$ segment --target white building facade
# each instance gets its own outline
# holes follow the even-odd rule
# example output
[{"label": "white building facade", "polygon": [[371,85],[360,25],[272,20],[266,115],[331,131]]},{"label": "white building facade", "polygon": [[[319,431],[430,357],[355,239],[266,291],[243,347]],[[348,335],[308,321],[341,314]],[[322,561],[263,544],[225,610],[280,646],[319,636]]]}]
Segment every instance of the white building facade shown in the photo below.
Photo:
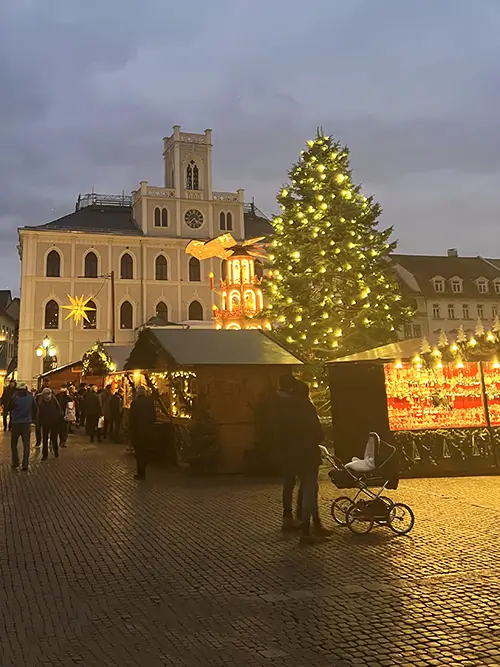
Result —
[{"label": "white building facade", "polygon": [[[126,344],[135,342],[136,329],[155,316],[166,323],[170,321],[212,326],[212,307],[219,297],[210,289],[209,273],[213,272],[216,286],[221,276],[221,262],[217,259],[201,262],[185,254],[186,245],[192,238],[207,240],[229,230],[237,240],[261,233],[269,223],[256,209],[244,206],[244,189],[232,193],[212,190],[212,130],[197,134],[181,132],[180,126],[174,126],[172,135],[164,139],[164,186],[154,187],[143,181],[130,198],[92,195],[79,199],[75,212],[44,225],[19,229],[19,249],[21,260],[21,298],[19,332],[18,380],[30,382],[42,372],[42,362],[34,352],[46,336],[54,347],[58,366],[79,360],[96,340]],[[68,295],[91,298],[88,322],[76,324],[63,307],[69,304]]]}]

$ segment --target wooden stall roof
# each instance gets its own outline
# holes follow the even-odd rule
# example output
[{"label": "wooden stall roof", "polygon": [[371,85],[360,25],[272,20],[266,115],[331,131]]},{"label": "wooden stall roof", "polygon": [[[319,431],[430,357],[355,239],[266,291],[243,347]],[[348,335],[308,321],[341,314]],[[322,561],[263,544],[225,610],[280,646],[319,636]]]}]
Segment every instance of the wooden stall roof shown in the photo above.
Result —
[{"label": "wooden stall roof", "polygon": [[396,360],[407,360],[412,358],[415,354],[419,352],[421,343],[421,338],[406,340],[392,343],[374,348],[358,353],[339,358],[327,363],[329,364],[355,362],[388,362]]},{"label": "wooden stall roof", "polygon": [[146,329],[141,333],[126,365],[127,369],[142,368],[151,368],[143,358],[142,348],[153,345],[177,366],[228,365],[302,365],[303,362],[261,330],[242,330],[238,331],[207,329],[173,329],[169,328],[159,329]]},{"label": "wooden stall roof", "polygon": [[129,356],[133,348],[132,344],[127,345],[109,344],[104,344],[103,346],[106,353],[110,358],[112,362],[116,364],[116,370],[121,371],[125,369],[125,366]]}]

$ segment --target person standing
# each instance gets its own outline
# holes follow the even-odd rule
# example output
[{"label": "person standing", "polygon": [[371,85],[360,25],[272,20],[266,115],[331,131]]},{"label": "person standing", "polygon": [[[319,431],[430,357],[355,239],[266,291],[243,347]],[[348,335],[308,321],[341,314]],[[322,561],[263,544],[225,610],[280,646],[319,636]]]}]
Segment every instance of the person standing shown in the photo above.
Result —
[{"label": "person standing", "polygon": [[35,434],[36,436],[35,447],[40,447],[42,443],[42,436],[41,429],[40,425],[38,421],[38,405],[41,398],[43,389],[49,388],[49,382],[48,378],[43,378],[43,382],[42,385],[36,393],[34,398],[35,398],[37,417],[35,423]]},{"label": "person standing", "polygon": [[46,461],[48,457],[49,439],[55,457],[58,458],[59,454],[58,439],[62,415],[61,407],[59,401],[53,394],[51,389],[47,387],[42,390],[41,398],[38,403],[37,410],[37,420],[40,425],[42,436],[42,461]]},{"label": "person standing", "polygon": [[111,420],[110,404],[113,394],[111,385],[107,385],[103,392],[101,394],[101,407],[102,415],[104,419],[102,434],[103,438],[106,439],[110,430],[110,418]]},{"label": "person standing", "polygon": [[10,426],[8,423],[8,406],[16,392],[16,380],[10,380],[9,384],[5,387],[2,394],[1,401],[3,416],[3,427],[4,431],[10,430]]},{"label": "person standing", "polygon": [[123,407],[123,395],[122,390],[119,388],[113,395],[110,401],[110,422],[109,426],[110,430],[110,434],[113,439],[113,442],[117,443],[118,441],[120,428],[122,419]]},{"label": "person standing", "polygon": [[145,479],[147,460],[147,448],[152,435],[153,426],[156,420],[156,412],[153,397],[146,394],[146,390],[143,386],[139,386],[130,407],[129,424],[132,445],[134,449],[137,467],[137,472],[134,479]]},{"label": "person standing", "polygon": [[30,428],[31,424],[35,419],[35,402],[25,383],[20,383],[17,388],[15,393],[7,407],[7,410],[10,414],[12,468],[19,468],[19,462],[18,441],[21,437],[23,446],[22,470],[27,471],[29,467],[30,443]]},{"label": "person standing", "polygon": [[98,427],[99,419],[101,415],[101,404],[97,386],[93,385],[89,391],[84,396],[84,410],[86,422],[86,428],[87,432],[90,437],[90,442],[93,443],[97,434],[97,441],[101,442],[100,432],[99,432]]},{"label": "person standing", "polygon": [[67,391],[67,387],[63,385],[56,397],[56,399],[59,403],[61,416],[59,426],[59,436],[60,446],[64,448],[67,447],[67,441],[69,429],[69,420],[67,420],[67,412],[68,406],[72,401]]}]

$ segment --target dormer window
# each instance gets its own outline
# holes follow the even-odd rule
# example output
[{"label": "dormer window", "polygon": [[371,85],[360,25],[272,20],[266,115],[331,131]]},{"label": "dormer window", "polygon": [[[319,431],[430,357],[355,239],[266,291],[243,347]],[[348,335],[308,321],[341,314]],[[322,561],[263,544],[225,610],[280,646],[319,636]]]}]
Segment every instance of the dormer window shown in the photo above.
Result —
[{"label": "dormer window", "polygon": [[445,282],[443,278],[439,277],[434,277],[433,282],[435,292],[444,292],[445,288]]},{"label": "dormer window", "polygon": [[477,282],[477,286],[479,294],[486,294],[488,291],[488,281],[484,278],[480,278],[475,282]]},{"label": "dormer window", "polygon": [[463,290],[463,283],[462,279],[458,277],[453,277],[450,282],[451,284],[451,288],[453,293],[461,293]]},{"label": "dormer window", "polygon": [[494,290],[496,294],[500,294],[500,279],[495,279],[494,282]]}]

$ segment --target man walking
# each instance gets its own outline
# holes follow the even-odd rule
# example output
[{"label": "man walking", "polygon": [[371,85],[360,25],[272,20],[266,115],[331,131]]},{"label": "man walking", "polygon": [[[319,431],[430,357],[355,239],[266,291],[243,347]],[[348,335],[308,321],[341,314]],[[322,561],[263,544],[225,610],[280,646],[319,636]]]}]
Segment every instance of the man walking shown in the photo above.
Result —
[{"label": "man walking", "polygon": [[134,479],[144,479],[146,470],[147,460],[147,447],[152,434],[152,428],[156,420],[156,413],[153,396],[147,395],[144,386],[139,386],[136,391],[136,394],[131,404],[129,418],[129,427],[131,435],[131,440],[135,454],[137,466],[137,473]]},{"label": "man walking", "polygon": [[42,437],[42,461],[48,460],[49,438],[55,458],[59,457],[58,439],[62,414],[61,408],[57,399],[53,394],[50,388],[47,387],[42,390],[41,398],[38,404],[37,413],[37,419],[41,429]]},{"label": "man walking", "polygon": [[35,419],[35,402],[25,383],[19,383],[15,394],[7,407],[11,420],[11,444],[12,466],[15,469],[19,467],[18,439],[22,438],[23,449],[22,470],[27,471],[29,467],[30,443],[30,428],[31,424]]},{"label": "man walking", "polygon": [[1,399],[1,402],[3,414],[3,425],[4,431],[9,430],[8,419],[8,406],[16,392],[16,380],[10,380],[9,384],[4,388]]},{"label": "man walking", "polygon": [[109,407],[110,407],[110,422],[109,426],[111,435],[114,443],[118,442],[120,428],[122,419],[123,407],[123,395],[122,390],[119,388],[112,396]]},{"label": "man walking", "polygon": [[90,442],[93,443],[97,435],[98,442],[101,442],[101,435],[98,429],[98,425],[101,414],[101,404],[100,397],[98,393],[98,387],[94,384],[84,396],[84,408],[86,423],[86,428],[87,432],[90,437]]}]

